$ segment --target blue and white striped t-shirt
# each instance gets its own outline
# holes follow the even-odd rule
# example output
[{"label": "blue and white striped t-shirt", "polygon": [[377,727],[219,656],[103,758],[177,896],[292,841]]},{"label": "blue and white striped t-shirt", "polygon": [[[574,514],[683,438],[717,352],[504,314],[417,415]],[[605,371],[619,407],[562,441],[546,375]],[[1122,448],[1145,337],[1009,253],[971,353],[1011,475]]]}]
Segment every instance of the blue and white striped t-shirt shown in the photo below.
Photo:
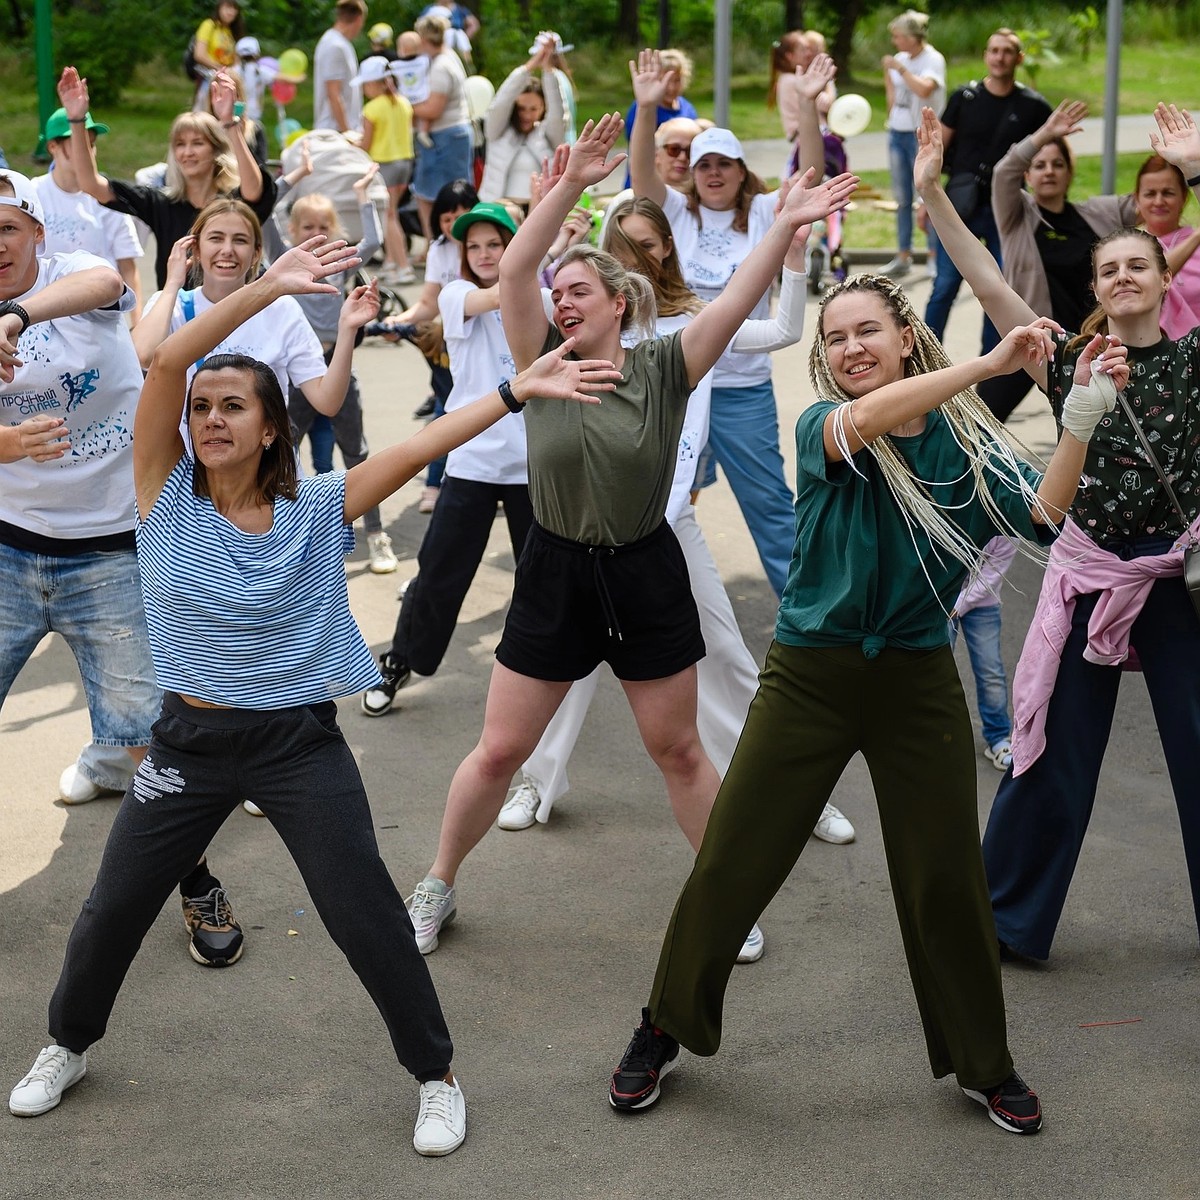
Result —
[{"label": "blue and white striped t-shirt", "polygon": [[300,480],[297,500],[275,499],[272,529],[259,535],[242,531],[215,511],[211,500],[192,495],[193,459],[185,455],[172,471],[148,517],[138,516],[136,538],[151,650],[159,687],[219,704],[262,710],[323,702],[373,686],[381,677],[350,611],[343,559],[345,473],[335,472]]}]

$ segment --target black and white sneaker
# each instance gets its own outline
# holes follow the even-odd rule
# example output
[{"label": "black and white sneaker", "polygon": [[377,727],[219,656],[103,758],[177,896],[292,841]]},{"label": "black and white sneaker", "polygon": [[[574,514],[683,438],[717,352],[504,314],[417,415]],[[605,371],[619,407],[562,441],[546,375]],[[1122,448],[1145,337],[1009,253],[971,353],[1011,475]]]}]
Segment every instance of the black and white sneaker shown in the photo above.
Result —
[{"label": "black and white sneaker", "polygon": [[650,1107],[660,1098],[660,1079],[677,1065],[679,1054],[679,1042],[652,1024],[648,1008],[643,1008],[641,1021],[618,1067],[613,1073],[609,1094],[610,1105],[620,1110],[633,1111]]},{"label": "black and white sneaker", "polygon": [[376,717],[384,715],[392,708],[396,692],[408,682],[411,676],[411,670],[407,665],[399,662],[390,651],[380,655],[381,684],[364,692],[361,701],[362,711],[369,716]]},{"label": "black and white sneaker", "polygon": [[992,1088],[977,1090],[962,1087],[963,1094],[987,1107],[989,1118],[1002,1129],[1019,1134],[1036,1134],[1041,1128],[1042,1116],[1039,1098],[1025,1083],[1017,1073],[1013,1072],[1004,1082]]}]

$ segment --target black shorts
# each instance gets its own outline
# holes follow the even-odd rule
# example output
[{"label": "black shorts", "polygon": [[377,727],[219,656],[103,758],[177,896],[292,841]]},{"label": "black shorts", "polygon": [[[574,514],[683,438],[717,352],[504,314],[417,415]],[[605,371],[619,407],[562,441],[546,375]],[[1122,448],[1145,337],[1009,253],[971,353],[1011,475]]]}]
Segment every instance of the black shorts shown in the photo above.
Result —
[{"label": "black shorts", "polygon": [[550,681],[574,681],[588,676],[600,662],[608,662],[619,680],[642,681],[667,678],[698,662],[706,653],[684,555],[670,526],[664,521],[653,533],[636,542],[614,547],[585,545],[559,536],[534,523],[517,567],[512,601],[496,656],[500,663],[520,675]]}]

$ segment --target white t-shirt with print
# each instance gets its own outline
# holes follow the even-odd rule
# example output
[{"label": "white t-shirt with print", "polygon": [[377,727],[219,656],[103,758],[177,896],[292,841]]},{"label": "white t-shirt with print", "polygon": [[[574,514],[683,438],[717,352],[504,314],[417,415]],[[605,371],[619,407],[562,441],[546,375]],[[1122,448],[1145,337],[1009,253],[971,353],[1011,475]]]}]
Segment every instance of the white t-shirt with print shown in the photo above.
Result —
[{"label": "white t-shirt with print", "polygon": [[66,192],[56,183],[52,172],[31,180],[42,205],[44,214],[45,242],[39,246],[38,253],[43,256],[83,251],[105,259],[109,265],[116,266],[119,260],[143,257],[143,249],[131,216],[106,208],[85,192]]},{"label": "white t-shirt with print", "polygon": [[462,62],[452,50],[444,50],[432,59],[429,80],[429,91],[447,96],[445,106],[441,114],[431,122],[430,132],[438,132],[450,128],[469,124],[470,116],[466,93],[466,74]]},{"label": "white t-shirt with print", "polygon": [[921,120],[921,109],[926,105],[939,115],[946,103],[946,65],[944,57],[936,50],[927,45],[915,56],[905,52],[898,52],[894,57],[916,77],[934,79],[937,83],[935,90],[926,98],[920,97],[908,87],[899,71],[889,71],[894,90],[894,101],[888,117],[887,128],[899,132],[913,132],[919,127]]},{"label": "white t-shirt with print", "polygon": [[[668,186],[663,208],[670,225],[681,269],[687,286],[707,303],[724,291],[737,267],[763,238],[774,222],[777,192],[753,197],[746,233],[733,230],[734,211],[717,212],[701,207],[699,220],[688,211],[686,197]],[[770,380],[771,368],[769,354],[733,354],[727,347],[713,370],[713,387],[747,387]],[[770,292],[768,288],[748,316],[754,319],[767,319],[770,312]]]},{"label": "white t-shirt with print", "polygon": [[[116,306],[30,325],[17,342],[21,362],[11,383],[0,383],[0,421],[11,427],[39,414],[65,418],[71,449],[62,459],[38,463],[27,458],[0,466],[0,520],[47,538],[95,538],[130,532],[134,527],[131,445],[135,412],[142,385],[142,371],[123,314],[134,306],[134,297],[127,288]],[[13,299],[19,303],[51,284],[75,272],[96,268],[111,269],[111,263],[91,254],[77,252],[40,258],[35,286]]]},{"label": "white t-shirt with print", "polygon": [[[245,322],[210,351],[206,357],[222,354],[244,354],[267,364],[278,378],[285,400],[289,390],[289,380],[297,386],[324,376],[327,370],[320,342],[296,300],[284,295]],[[174,332],[185,324],[183,294],[176,298],[169,331]],[[194,308],[193,317],[198,316],[213,306],[200,289],[191,292]],[[148,301],[144,311],[148,314],[161,297],[162,292],[155,292]],[[193,365],[188,371],[188,385],[196,371]]]},{"label": "white t-shirt with print", "polygon": [[[500,382],[510,379],[518,372],[506,340],[498,308],[467,319],[464,309],[467,296],[478,289],[474,282],[458,279],[444,286],[439,296],[439,306],[454,385],[445,406],[448,413],[492,392]],[[524,415],[510,414],[449,454],[446,467],[447,474],[462,479],[495,484],[524,484],[528,482],[527,454]]]}]

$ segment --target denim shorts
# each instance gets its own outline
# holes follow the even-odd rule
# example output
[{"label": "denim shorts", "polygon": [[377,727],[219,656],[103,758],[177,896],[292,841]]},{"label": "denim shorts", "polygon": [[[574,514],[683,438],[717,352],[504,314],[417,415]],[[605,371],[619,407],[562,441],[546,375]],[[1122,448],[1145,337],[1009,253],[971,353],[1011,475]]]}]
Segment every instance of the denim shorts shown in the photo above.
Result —
[{"label": "denim shorts", "polygon": [[148,746],[151,727],[160,712],[162,694],[156,684],[142,601],[136,552],[125,550],[48,557],[0,544],[0,705],[16,677],[46,634],[55,631],[65,639],[78,664],[92,724],[92,740],[99,745],[126,747]]},{"label": "denim shorts", "polygon": [[412,190],[420,199],[434,201],[443,186],[458,179],[472,180],[472,158],[473,140],[470,125],[461,125],[430,133],[433,146],[418,146]]}]

